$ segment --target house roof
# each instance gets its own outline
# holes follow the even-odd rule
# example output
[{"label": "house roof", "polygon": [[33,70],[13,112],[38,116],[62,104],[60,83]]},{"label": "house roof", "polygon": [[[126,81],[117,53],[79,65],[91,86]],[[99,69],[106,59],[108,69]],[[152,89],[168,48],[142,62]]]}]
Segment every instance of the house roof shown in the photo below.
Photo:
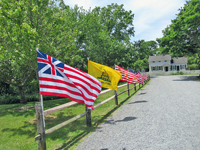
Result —
[{"label": "house roof", "polygon": [[188,63],[187,57],[181,57],[177,58],[173,58],[173,63],[176,64]]},{"label": "house roof", "polygon": [[160,61],[171,60],[171,56],[169,55],[161,55],[159,56],[149,56],[149,58],[148,62],[156,61]]}]

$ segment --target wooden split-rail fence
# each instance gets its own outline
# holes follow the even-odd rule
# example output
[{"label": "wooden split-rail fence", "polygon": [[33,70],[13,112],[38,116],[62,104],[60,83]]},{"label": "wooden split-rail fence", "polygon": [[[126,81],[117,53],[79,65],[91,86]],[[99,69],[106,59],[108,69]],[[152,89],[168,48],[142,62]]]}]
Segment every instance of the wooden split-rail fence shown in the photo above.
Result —
[{"label": "wooden split-rail fence", "polygon": [[[91,110],[86,108],[86,110],[85,112],[74,117],[53,127],[45,131],[44,122],[43,117],[50,114],[77,104],[79,103],[73,101],[65,104],[54,107],[44,111],[40,102],[37,102],[35,105],[36,114],[37,126],[37,134],[39,134],[35,137],[35,141],[39,140],[38,141],[38,149],[41,150],[46,150],[46,135],[47,135],[59,129],[76,120],[86,115],[86,122],[87,126],[91,126]],[[130,93],[129,91],[133,89],[134,88],[136,92],[136,86],[139,85],[139,89],[140,88],[140,84],[135,85],[137,84],[135,84],[133,88],[129,89],[129,83],[118,86],[118,88],[123,87],[127,85],[127,90],[120,92],[122,93],[117,94],[117,91],[114,91],[114,95],[107,99],[99,103],[93,107],[95,109],[111,100],[111,99],[115,98],[115,104],[118,105],[118,96],[128,91],[128,97],[129,95],[130,97]],[[109,89],[104,91],[103,91],[99,94],[101,95],[113,90]],[[148,81],[150,78],[150,76],[148,76]],[[143,84],[142,85],[143,87]]]}]

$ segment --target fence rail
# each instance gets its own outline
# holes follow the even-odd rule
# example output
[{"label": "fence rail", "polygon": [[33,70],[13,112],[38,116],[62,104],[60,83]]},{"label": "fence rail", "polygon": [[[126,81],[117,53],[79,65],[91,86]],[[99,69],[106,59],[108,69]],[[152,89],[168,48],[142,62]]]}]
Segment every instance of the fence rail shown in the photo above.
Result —
[{"label": "fence rail", "polygon": [[[42,107],[40,102],[36,103],[35,108],[36,112],[37,126],[37,131],[38,135],[35,137],[35,141],[39,140],[38,141],[38,149],[41,150],[46,150],[46,135],[47,135],[63,127],[72,122],[77,120],[86,115],[86,120],[87,126],[91,126],[91,110],[88,110],[87,107],[85,112],[74,117],[53,127],[45,131],[44,126],[43,117],[52,113],[56,112],[65,108],[66,108],[70,107],[79,103],[75,102],[72,101],[62,105],[54,107],[44,111],[44,113],[42,111]],[[114,95],[107,99],[99,103],[93,107],[95,109],[106,103],[112,99],[115,98],[115,104],[118,105],[118,101],[117,97],[122,94],[128,91],[128,96],[130,96],[129,93],[130,90],[134,88],[136,92],[136,86],[139,85],[139,89],[140,88],[140,84],[135,85],[134,86],[133,88],[129,89],[129,84],[124,84],[119,86],[118,87],[118,88],[123,87],[127,85],[127,90],[125,90],[118,94],[116,93],[118,92],[114,91]],[[104,91],[103,91],[99,94],[101,95],[111,91],[113,90],[109,89]],[[148,78],[149,81],[150,77],[150,75]],[[44,114],[44,116],[42,115]]]}]

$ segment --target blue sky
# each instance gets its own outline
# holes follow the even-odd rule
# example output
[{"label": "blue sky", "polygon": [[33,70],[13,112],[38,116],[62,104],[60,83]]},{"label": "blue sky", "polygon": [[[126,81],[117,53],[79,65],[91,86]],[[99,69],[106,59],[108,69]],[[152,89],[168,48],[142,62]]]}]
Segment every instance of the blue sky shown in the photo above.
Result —
[{"label": "blue sky", "polygon": [[163,30],[167,27],[167,25],[171,24],[171,20],[176,18],[176,14],[178,14],[178,9],[184,6],[185,2],[185,0],[122,0],[71,0],[64,0],[66,5],[68,5],[73,8],[76,3],[79,7],[83,6],[82,7],[87,10],[91,7],[91,9],[95,8],[95,6],[99,6],[101,7],[106,6],[112,3],[123,4],[125,9],[126,10],[130,10],[134,13],[134,17],[133,24],[134,24],[135,36],[131,38],[131,41],[135,41],[143,39],[146,41],[152,40],[156,40],[156,38],[160,38],[163,36],[162,31]]}]

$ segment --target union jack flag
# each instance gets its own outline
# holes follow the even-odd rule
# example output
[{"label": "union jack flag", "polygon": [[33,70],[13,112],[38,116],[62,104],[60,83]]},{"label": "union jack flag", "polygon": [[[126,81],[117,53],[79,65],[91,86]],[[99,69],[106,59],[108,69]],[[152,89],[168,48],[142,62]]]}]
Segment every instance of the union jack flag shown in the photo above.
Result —
[{"label": "union jack flag", "polygon": [[117,65],[115,65],[115,70],[119,71],[121,73],[122,77],[120,80],[121,81],[122,81],[132,84],[136,84],[137,83],[137,79],[136,75],[119,66]]},{"label": "union jack flag", "polygon": [[92,109],[93,109],[93,104],[97,97],[101,91],[101,82],[92,76],[76,68],[69,66],[54,58],[37,50],[37,54],[38,70],[39,78],[40,94],[43,95],[49,95],[53,96],[66,97],[73,101],[80,103],[85,104],[87,108]]}]

